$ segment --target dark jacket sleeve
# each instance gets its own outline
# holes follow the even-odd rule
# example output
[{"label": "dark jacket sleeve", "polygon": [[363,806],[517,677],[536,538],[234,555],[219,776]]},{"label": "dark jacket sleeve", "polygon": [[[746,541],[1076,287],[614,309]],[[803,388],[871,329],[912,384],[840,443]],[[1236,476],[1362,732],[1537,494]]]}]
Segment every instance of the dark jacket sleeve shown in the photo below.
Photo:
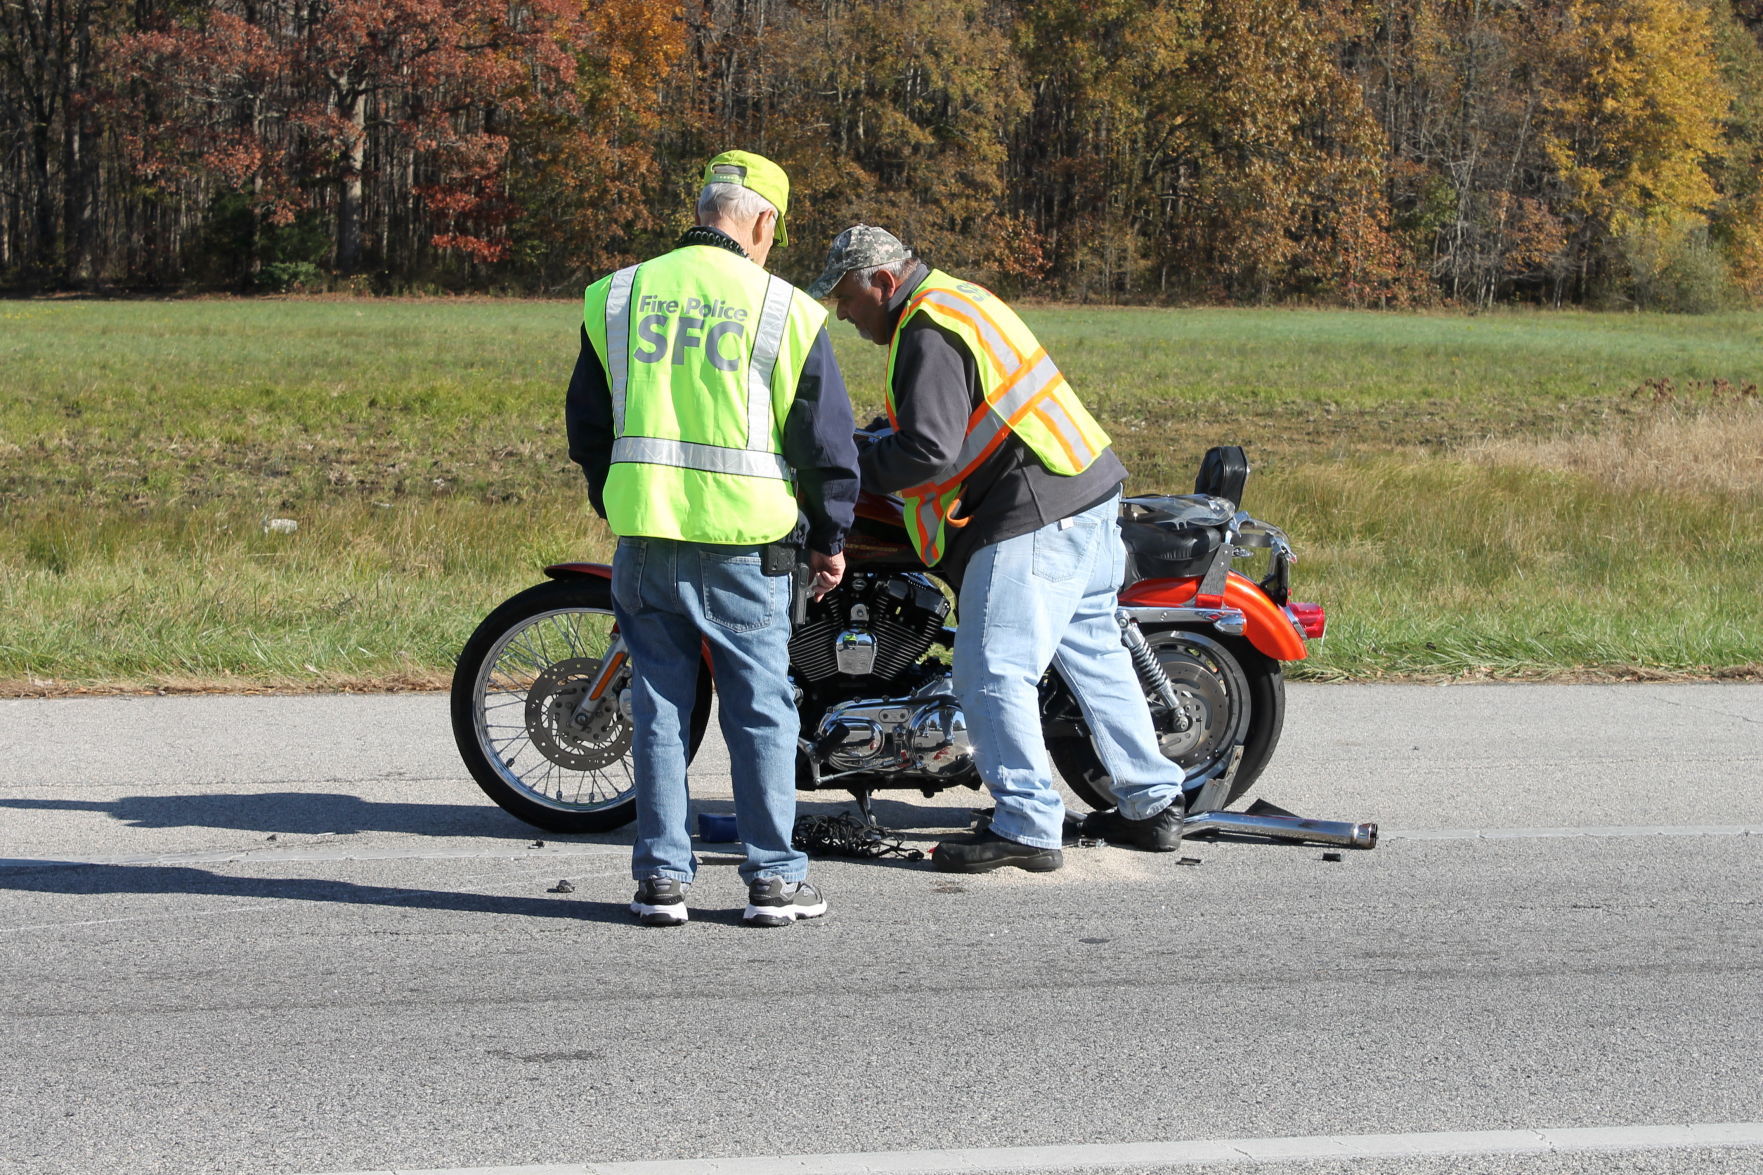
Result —
[{"label": "dark jacket sleeve", "polygon": [[971,354],[953,333],[927,319],[914,319],[903,328],[895,357],[892,387],[898,429],[865,449],[860,460],[863,485],[874,492],[893,493],[952,475],[965,438],[967,422],[972,412],[977,381]]},{"label": "dark jacket sleeve", "polygon": [[607,517],[603,495],[608,475],[614,438],[611,393],[604,367],[592,347],[584,326],[581,331],[580,353],[567,393],[565,411],[569,456],[584,470],[591,506],[601,518]]},{"label": "dark jacket sleeve", "polygon": [[845,535],[852,523],[859,486],[858,461],[853,434],[855,425],[848,392],[835,359],[829,337],[823,325],[813,343],[799,379],[794,400],[783,433],[784,457],[796,472],[800,501],[808,522],[807,547],[827,555],[841,553]]}]

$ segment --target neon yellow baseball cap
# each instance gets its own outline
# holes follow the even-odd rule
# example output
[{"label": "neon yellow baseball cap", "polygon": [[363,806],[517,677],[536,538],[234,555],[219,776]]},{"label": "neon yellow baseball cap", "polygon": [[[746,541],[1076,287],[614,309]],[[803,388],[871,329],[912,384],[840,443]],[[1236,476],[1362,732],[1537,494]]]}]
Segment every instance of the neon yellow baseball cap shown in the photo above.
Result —
[{"label": "neon yellow baseball cap", "polygon": [[709,161],[704,172],[702,184],[732,183],[747,187],[773,204],[778,211],[775,239],[779,246],[788,245],[788,238],[785,226],[790,181],[783,169],[769,159],[754,153],[736,150],[721,153]]}]

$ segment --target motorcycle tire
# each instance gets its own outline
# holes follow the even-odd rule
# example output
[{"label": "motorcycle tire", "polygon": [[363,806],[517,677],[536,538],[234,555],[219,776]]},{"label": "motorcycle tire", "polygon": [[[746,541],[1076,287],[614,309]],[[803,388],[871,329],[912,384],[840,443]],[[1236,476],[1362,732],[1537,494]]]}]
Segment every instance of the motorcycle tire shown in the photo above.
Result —
[{"label": "motorcycle tire", "polygon": [[[600,833],[627,825],[635,816],[634,776],[631,761],[631,723],[615,698],[629,672],[612,682],[610,704],[597,711],[585,731],[565,726],[598,673],[614,625],[610,583],[595,576],[545,582],[515,595],[493,610],[473,633],[460,654],[451,684],[451,723],[459,753],[479,787],[505,811],[534,826],[555,833]],[[696,754],[708,724],[712,690],[710,671],[701,665],[687,746],[688,762]]]},{"label": "motorcycle tire", "polygon": [[[1175,689],[1188,719],[1187,731],[1177,732],[1178,723],[1158,697],[1147,697],[1165,756],[1183,765],[1187,774],[1183,789],[1190,807],[1204,786],[1228,768],[1234,748],[1240,741],[1244,752],[1221,808],[1245,795],[1267,765],[1279,741],[1284,719],[1283,673],[1279,662],[1257,651],[1246,641],[1181,628],[1146,629],[1144,635]],[[1046,740],[1051,760],[1072,791],[1093,809],[1102,810],[1116,806],[1109,777],[1088,737],[1057,737]]]}]

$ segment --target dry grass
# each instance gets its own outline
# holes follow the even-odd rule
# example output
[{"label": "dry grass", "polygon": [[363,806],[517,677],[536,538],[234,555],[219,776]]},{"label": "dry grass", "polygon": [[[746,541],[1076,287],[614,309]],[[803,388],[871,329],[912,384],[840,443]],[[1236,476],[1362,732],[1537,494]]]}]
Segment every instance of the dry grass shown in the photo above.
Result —
[{"label": "dry grass", "polygon": [[1763,401],[1754,394],[1699,404],[1667,399],[1645,415],[1607,431],[1588,434],[1562,434],[1546,439],[1506,437],[1467,446],[1463,454],[1476,463],[1560,471],[1588,476],[1614,488],[1698,492],[1746,496],[1763,494]]}]

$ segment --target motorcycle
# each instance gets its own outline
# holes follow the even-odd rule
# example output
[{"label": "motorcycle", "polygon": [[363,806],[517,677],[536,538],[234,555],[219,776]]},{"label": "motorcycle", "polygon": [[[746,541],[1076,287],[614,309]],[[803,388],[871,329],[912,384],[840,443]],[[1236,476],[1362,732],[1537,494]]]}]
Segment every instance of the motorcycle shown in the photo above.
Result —
[{"label": "motorcycle", "polygon": [[[1301,821],[1287,813],[1224,813],[1262,774],[1278,745],[1284,718],[1283,664],[1306,658],[1306,642],[1324,636],[1324,608],[1288,599],[1293,551],[1283,531],[1238,509],[1249,468],[1239,447],[1209,450],[1192,494],[1124,497],[1120,523],[1129,558],[1116,617],[1147,698],[1162,753],[1184,769],[1189,830],[1242,831],[1370,848],[1376,827]],[[981,786],[952,679],[953,591],[934,568],[925,569],[910,544],[899,498],[864,493],[846,541],[847,575],[837,588],[810,602],[799,575],[788,656],[802,724],[796,766],[800,791],[850,791],[867,818],[872,792],[915,788],[928,798],[948,788]],[[613,616],[610,566],[565,562],[544,568],[549,580],[519,593],[491,611],[463,647],[452,682],[451,719],[457,746],[474,779],[492,800],[523,821],[557,833],[598,833],[620,828],[635,817],[629,658]],[[1116,803],[1077,701],[1053,668],[1040,685],[1041,719],[1051,760],[1073,793],[1096,809]],[[711,708],[714,671],[704,658],[688,733],[688,758],[703,740]],[[1240,559],[1264,562],[1253,581],[1233,568]]]}]

